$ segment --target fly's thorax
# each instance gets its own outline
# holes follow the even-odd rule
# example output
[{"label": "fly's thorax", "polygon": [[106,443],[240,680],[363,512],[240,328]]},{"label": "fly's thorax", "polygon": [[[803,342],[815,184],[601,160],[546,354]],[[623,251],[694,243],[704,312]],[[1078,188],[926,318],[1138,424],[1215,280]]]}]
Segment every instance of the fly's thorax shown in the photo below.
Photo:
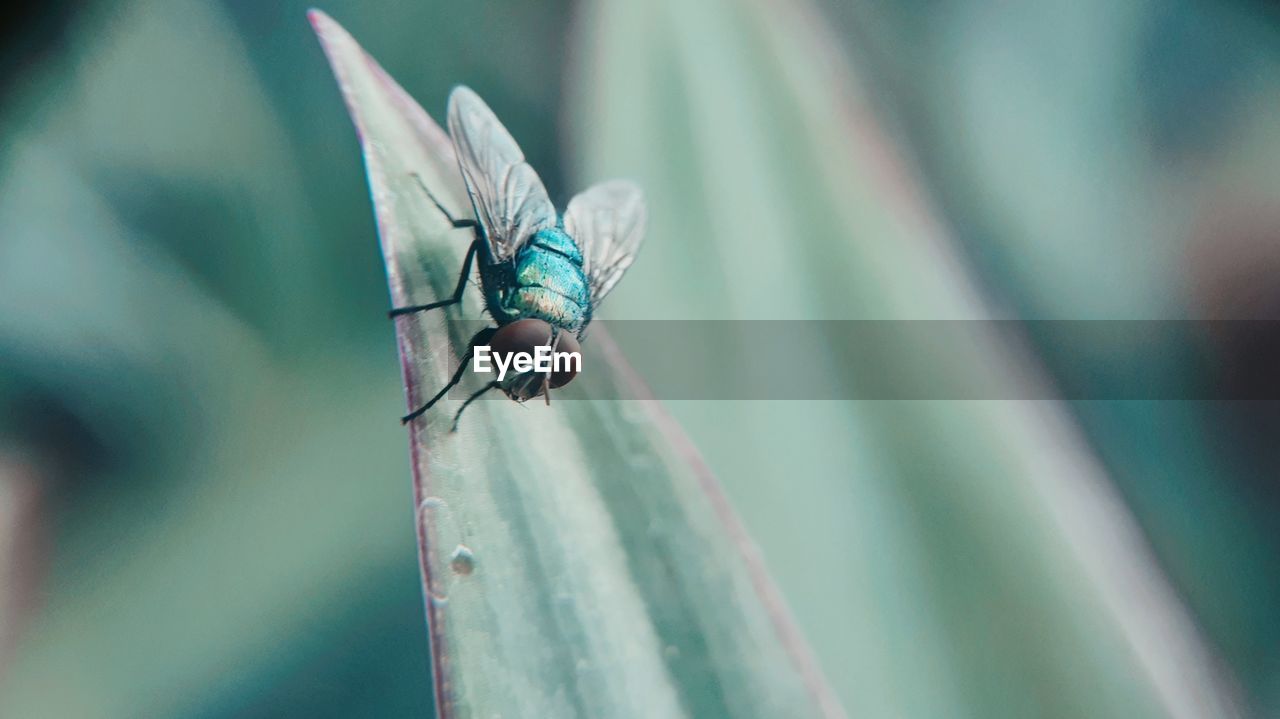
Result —
[{"label": "fly's thorax", "polygon": [[516,287],[513,262],[495,263],[491,261],[487,262],[482,258],[480,265],[480,276],[484,299],[489,313],[499,325],[520,319],[519,313],[508,309],[506,305],[509,295]]}]

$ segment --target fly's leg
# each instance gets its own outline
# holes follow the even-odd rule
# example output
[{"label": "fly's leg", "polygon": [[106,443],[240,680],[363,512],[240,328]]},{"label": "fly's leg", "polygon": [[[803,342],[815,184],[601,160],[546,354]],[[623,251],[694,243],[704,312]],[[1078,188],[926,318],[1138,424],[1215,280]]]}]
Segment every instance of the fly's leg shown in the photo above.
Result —
[{"label": "fly's leg", "polygon": [[473,230],[476,236],[468,250],[457,286],[451,298],[428,304],[395,308],[389,311],[389,317],[429,310],[460,303],[465,288],[475,254],[479,251],[481,241],[478,222],[472,219],[459,219],[454,217],[433,194],[417,173],[411,173],[421,189],[455,229],[467,228]]},{"label": "fly's leg", "polygon": [[414,178],[420,187],[428,197],[439,210],[449,221],[455,229],[464,228],[477,228],[478,224],[476,220],[472,219],[459,219],[454,217],[433,194],[417,173],[410,173]]},{"label": "fly's leg", "polygon": [[422,415],[444,396],[448,391],[459,383],[474,353],[475,347],[488,341],[496,331],[496,328],[485,328],[476,333],[470,341],[466,351],[461,359],[458,367],[446,385],[422,406],[401,418],[402,424],[406,424]]},{"label": "fly's leg", "polygon": [[450,431],[455,433],[458,428],[458,424],[462,413],[471,403],[490,390],[500,387],[500,382],[496,380],[492,380],[483,387],[474,393],[464,402],[455,415],[454,421]]},{"label": "fly's leg", "polygon": [[389,311],[388,316],[392,318],[402,315],[434,309],[447,306],[461,302],[471,271],[472,264],[476,253],[480,250],[482,239],[476,238],[470,246],[465,257],[459,279],[452,296],[447,299],[427,304],[394,308]]}]

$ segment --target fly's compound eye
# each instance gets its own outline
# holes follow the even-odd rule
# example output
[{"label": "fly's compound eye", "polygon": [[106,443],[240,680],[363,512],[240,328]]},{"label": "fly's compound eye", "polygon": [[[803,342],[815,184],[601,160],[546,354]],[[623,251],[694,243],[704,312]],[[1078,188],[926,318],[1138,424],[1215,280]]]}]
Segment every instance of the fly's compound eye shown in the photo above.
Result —
[{"label": "fly's compound eye", "polygon": [[[490,340],[491,353],[496,357],[502,357],[504,362],[509,361],[511,356],[517,353],[523,353],[534,356],[537,348],[551,346],[554,353],[577,353],[580,357],[581,349],[580,344],[572,332],[561,330],[556,333],[553,342],[551,325],[543,320],[530,318],[517,321],[499,328]],[[580,362],[557,361],[552,357],[552,370],[549,383],[552,388],[558,388],[570,382],[577,374]]]},{"label": "fly's compound eye", "polygon": [[[576,362],[563,362],[553,365],[553,370],[550,376],[549,383],[552,388],[558,388],[570,382],[576,375],[580,367],[580,360]],[[553,343],[555,352],[566,353],[572,353],[581,356],[581,347],[576,337],[570,332],[561,330]]]}]

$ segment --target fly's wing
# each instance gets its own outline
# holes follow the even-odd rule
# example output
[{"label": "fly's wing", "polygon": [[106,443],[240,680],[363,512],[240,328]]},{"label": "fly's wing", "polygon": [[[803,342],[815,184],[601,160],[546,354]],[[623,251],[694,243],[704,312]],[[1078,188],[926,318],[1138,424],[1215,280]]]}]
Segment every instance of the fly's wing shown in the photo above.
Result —
[{"label": "fly's wing", "polygon": [[646,210],[642,190],[631,181],[613,180],[594,185],[576,196],[570,201],[564,216],[564,229],[578,244],[584,258],[584,269],[589,282],[593,307],[598,307],[600,302],[612,289],[632,262],[644,236],[646,224]]},{"label": "fly's wing", "polygon": [[448,105],[447,127],[457,153],[460,168],[477,218],[495,260],[504,261],[513,257],[523,243],[540,228],[555,226],[557,217],[542,181],[528,163],[516,142],[490,109],[476,93],[464,86],[458,86],[451,93]]}]

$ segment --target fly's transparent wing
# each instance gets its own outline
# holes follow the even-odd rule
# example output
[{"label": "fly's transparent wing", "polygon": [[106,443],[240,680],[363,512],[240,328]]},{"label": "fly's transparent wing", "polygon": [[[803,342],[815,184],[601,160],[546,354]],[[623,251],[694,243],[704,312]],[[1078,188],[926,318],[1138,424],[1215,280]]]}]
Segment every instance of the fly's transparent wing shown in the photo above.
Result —
[{"label": "fly's transparent wing", "polygon": [[494,258],[500,262],[511,258],[525,241],[537,230],[556,225],[556,213],[541,180],[528,163],[516,142],[490,109],[476,93],[464,86],[457,86],[449,97],[447,124],[458,158],[460,168],[476,215]]},{"label": "fly's transparent wing", "polygon": [[621,180],[612,180],[595,185],[574,197],[570,202],[564,216],[564,229],[578,243],[584,258],[584,269],[589,281],[593,306],[598,306],[600,302],[612,289],[632,262],[644,236],[646,224],[646,210],[642,190],[632,182]]}]

